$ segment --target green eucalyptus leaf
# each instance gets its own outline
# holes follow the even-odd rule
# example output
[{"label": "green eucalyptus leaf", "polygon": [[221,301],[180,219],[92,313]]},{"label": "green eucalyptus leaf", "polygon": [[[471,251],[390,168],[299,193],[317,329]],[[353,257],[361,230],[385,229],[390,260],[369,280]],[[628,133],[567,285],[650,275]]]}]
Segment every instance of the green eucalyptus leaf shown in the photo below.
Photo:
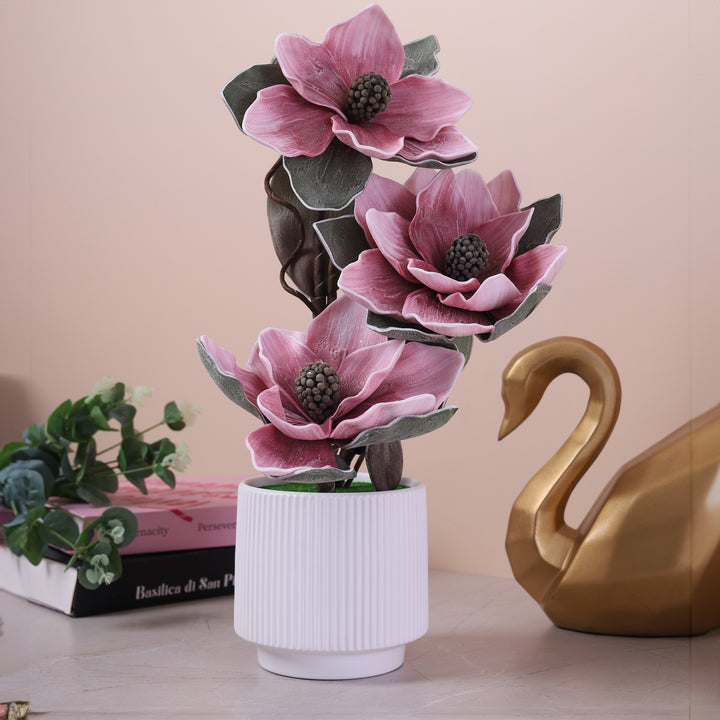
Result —
[{"label": "green eucalyptus leaf", "polygon": [[353,470],[328,467],[327,468],[311,469],[272,479],[277,480],[277,484],[292,483],[322,484],[347,481],[355,478],[358,474]]},{"label": "green eucalyptus leaf", "polygon": [[96,531],[101,541],[109,541],[119,549],[128,545],[134,540],[137,535],[138,527],[138,522],[135,514],[126,508],[120,507],[113,507],[104,511],[100,517]]},{"label": "green eucalyptus leaf", "polygon": [[38,525],[38,530],[43,540],[48,544],[64,549],[73,549],[79,536],[80,530],[76,521],[69,513],[61,510],[51,510],[44,518],[41,524]]},{"label": "green eucalyptus leaf", "polygon": [[222,94],[225,102],[241,130],[245,112],[255,100],[259,91],[272,85],[289,84],[278,64],[271,63],[252,66],[238,75],[223,88]]},{"label": "green eucalyptus leaf", "polygon": [[154,467],[154,471],[157,476],[167,485],[171,488],[174,488],[176,484],[176,480],[174,472],[168,467],[157,463]]},{"label": "green eucalyptus leaf", "polygon": [[46,440],[45,427],[45,423],[37,424],[32,422],[25,430],[22,435],[24,441],[28,444],[34,447],[37,447],[43,444]]},{"label": "green eucalyptus leaf", "polygon": [[54,476],[47,466],[40,460],[18,460],[8,465],[0,471],[0,494],[3,504],[12,509],[17,513],[23,513],[35,507],[44,505],[51,492],[54,482]]},{"label": "green eucalyptus leaf", "polygon": [[100,461],[95,460],[92,464],[88,465],[84,474],[82,485],[87,485],[108,493],[113,493],[117,491],[119,485],[117,473],[108,465]]},{"label": "green eucalyptus leaf", "polygon": [[262,420],[262,416],[259,411],[247,398],[241,383],[238,379],[231,375],[224,373],[216,364],[201,342],[197,339],[196,343],[199,354],[204,366],[211,377],[220,390],[232,401],[243,409]]},{"label": "green eucalyptus leaf", "polygon": [[15,554],[23,555],[34,565],[38,565],[45,552],[47,547],[36,524],[46,511],[45,507],[36,507],[29,510],[22,522],[15,524],[8,523],[4,526],[6,541],[9,547]]},{"label": "green eucalyptus leaf", "polygon": [[350,214],[318,221],[313,226],[318,236],[335,267],[341,270],[349,264],[357,260],[361,252],[370,248],[369,244],[361,227],[355,219],[354,215]]},{"label": "green eucalyptus leaf", "polygon": [[440,49],[436,36],[431,35],[404,45],[405,55],[405,61],[401,77],[413,74],[428,76],[433,75],[439,70],[439,63],[437,58],[437,54]]},{"label": "green eucalyptus leaf", "polygon": [[63,402],[52,412],[45,425],[45,433],[51,440],[58,441],[66,436],[66,430],[73,405],[69,399]]},{"label": "green eucalyptus leaf", "polygon": [[349,449],[383,443],[405,440],[425,434],[438,429],[447,423],[457,411],[457,407],[448,406],[423,415],[404,416],[397,418],[386,425],[372,428],[363,431],[349,442],[343,445],[344,449]]},{"label": "green eucalyptus leaf", "polygon": [[164,423],[172,430],[178,431],[183,429],[186,424],[184,419],[182,413],[175,402],[171,401],[165,405],[164,412]]},{"label": "green eucalyptus leaf", "polygon": [[46,466],[50,474],[54,476],[58,473],[60,465],[60,459],[56,453],[50,448],[29,447],[23,444],[23,446],[17,449],[12,455],[12,460],[35,460],[39,461]]},{"label": "green eucalyptus leaf", "polygon": [[557,194],[549,198],[537,201],[523,210],[533,208],[533,214],[528,228],[520,240],[516,257],[538,246],[549,242],[560,227],[562,219],[562,196]]},{"label": "green eucalyptus leaf", "polygon": [[109,584],[117,580],[122,575],[122,562],[117,548],[110,543],[100,542],[86,555],[78,572],[78,580],[83,587],[93,590],[102,585]]},{"label": "green eucalyptus leaf", "polygon": [[103,412],[99,406],[96,405],[91,407],[90,413],[90,417],[98,429],[106,431],[111,431],[113,430],[109,424]]},{"label": "green eucalyptus leaf", "polygon": [[402,446],[399,441],[369,445],[366,450],[365,460],[369,475],[374,488],[378,491],[394,490],[400,483],[402,478],[403,460]]},{"label": "green eucalyptus leaf", "polygon": [[5,445],[0,452],[0,470],[10,463],[13,457],[17,452],[19,450],[25,449],[28,447],[26,443],[21,441],[13,441]]},{"label": "green eucalyptus leaf", "polygon": [[130,426],[131,428],[137,411],[135,407],[127,403],[123,403],[110,409],[110,416],[114,419],[124,428]]},{"label": "green eucalyptus leaf", "polygon": [[495,322],[494,326],[492,331],[476,336],[483,342],[488,342],[496,339],[508,331],[527,318],[535,309],[551,290],[551,286],[542,283],[535,286],[518,306],[510,314]]},{"label": "green eucalyptus leaf", "polygon": [[313,210],[341,210],[349,205],[364,188],[372,170],[372,159],[334,138],[327,149],[318,157],[283,157],[283,164],[289,176],[293,192],[306,207]]},{"label": "green eucalyptus leaf", "polygon": [[111,503],[110,499],[106,493],[99,489],[87,484],[82,484],[77,487],[77,493],[81,500],[94,506],[97,507],[109,506]]}]

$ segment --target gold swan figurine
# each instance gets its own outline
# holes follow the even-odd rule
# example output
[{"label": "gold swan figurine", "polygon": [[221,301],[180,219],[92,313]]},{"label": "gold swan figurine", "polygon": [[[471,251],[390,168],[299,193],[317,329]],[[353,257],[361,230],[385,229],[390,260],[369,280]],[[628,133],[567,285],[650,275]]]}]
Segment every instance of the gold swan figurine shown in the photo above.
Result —
[{"label": "gold swan figurine", "polygon": [[622,467],[605,488],[576,530],[565,523],[565,509],[572,490],[603,449],[618,417],[621,393],[618,373],[603,349],[579,338],[561,337],[534,344],[517,354],[504,370],[502,390],[505,407],[499,440],[514,430],[532,413],[552,380],[565,372],[577,374],[591,389],[585,414],[568,439],[525,486],[511,509],[505,546],[515,578],[540,605],[556,626],[594,633],[645,636],[696,635],[720,626],[720,405],[684,425]]}]

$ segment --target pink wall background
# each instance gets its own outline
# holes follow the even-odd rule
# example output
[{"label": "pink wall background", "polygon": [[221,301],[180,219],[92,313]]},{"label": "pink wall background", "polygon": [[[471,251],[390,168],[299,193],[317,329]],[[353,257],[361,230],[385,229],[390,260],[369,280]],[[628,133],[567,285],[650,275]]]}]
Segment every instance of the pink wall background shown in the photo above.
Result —
[{"label": "pink wall background", "polygon": [[[276,155],[240,134],[219,96],[222,85],[239,71],[272,57],[274,36],[288,30],[321,41],[326,28],[364,7],[365,2],[279,0],[268,7],[233,0],[128,2],[77,0],[48,3],[8,0],[0,5],[0,232],[2,239],[0,341],[0,444],[14,438],[30,421],[42,419],[61,400],[86,394],[103,375],[156,388],[148,419],[169,399],[185,399],[204,406],[197,423],[182,435],[193,451],[190,475],[253,474],[244,440],[256,423],[217,392],[197,358],[193,338],[205,332],[246,360],[258,331],[266,326],[304,328],[310,318],[302,305],[280,291],[265,218],[262,178]],[[477,345],[452,400],[462,408],[450,424],[432,435],[405,443],[406,472],[428,484],[431,556],[433,567],[509,576],[503,545],[509,508],[528,477],[553,453],[580,416],[587,393],[572,377],[557,382],[529,422],[499,444],[496,437],[503,410],[499,376],[510,357],[530,343],[557,335],[579,335],[600,344],[617,364],[625,388],[621,416],[611,441],[571,501],[570,518],[578,520],[617,467],[691,417],[720,402],[716,274],[720,259],[716,225],[720,66],[715,42],[720,30],[720,5],[712,0],[508,0],[448,0],[440,4],[387,0],[383,4],[405,42],[433,33],[441,40],[441,77],[470,91],[475,103],[459,126],[481,147],[476,168],[488,179],[507,167],[515,171],[527,202],[559,192],[564,195],[564,224],[554,241],[569,246],[569,257],[548,298],[529,320],[492,344]],[[396,164],[376,163],[376,171],[402,180],[409,171]]]}]

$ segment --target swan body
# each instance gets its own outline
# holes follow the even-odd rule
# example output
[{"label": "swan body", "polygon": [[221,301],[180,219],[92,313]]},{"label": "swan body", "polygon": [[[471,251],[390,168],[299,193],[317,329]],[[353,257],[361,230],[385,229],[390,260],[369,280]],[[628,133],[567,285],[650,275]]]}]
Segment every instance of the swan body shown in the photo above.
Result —
[{"label": "swan body", "polygon": [[527,419],[554,378],[566,372],[577,374],[589,385],[590,395],[583,418],[563,445],[528,482],[512,506],[505,545],[514,576],[556,625],[574,630],[610,634],[649,636],[700,634],[720,625],[720,405],[687,423],[622,467],[609,482],[577,529],[565,524],[565,509],[572,490],[600,453],[612,431],[619,412],[621,394],[619,376],[609,357],[597,346],[577,338],[562,337],[544,341],[523,350],[510,361],[503,375],[504,416],[499,434],[500,440]]}]

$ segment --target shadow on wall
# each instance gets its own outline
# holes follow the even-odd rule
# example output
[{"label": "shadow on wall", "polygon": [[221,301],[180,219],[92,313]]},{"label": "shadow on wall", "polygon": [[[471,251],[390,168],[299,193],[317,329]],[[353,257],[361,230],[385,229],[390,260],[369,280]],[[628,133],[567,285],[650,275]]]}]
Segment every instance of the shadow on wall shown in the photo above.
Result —
[{"label": "shadow on wall", "polygon": [[0,448],[8,442],[21,439],[22,432],[33,421],[28,392],[23,382],[17,378],[6,375],[0,375]]}]

